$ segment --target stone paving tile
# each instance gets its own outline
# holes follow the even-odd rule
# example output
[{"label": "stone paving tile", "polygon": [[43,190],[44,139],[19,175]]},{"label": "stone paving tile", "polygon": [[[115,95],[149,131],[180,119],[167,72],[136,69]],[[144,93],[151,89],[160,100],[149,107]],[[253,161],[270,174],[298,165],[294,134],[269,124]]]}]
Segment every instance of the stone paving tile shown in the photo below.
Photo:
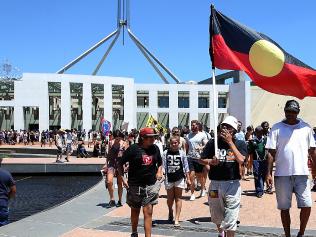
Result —
[{"label": "stone paving tile", "polygon": [[[78,228],[61,236],[62,237],[130,237],[130,233],[128,232],[106,231],[108,232],[97,230],[86,229],[80,228]],[[154,234],[153,237],[165,237],[168,235],[158,235]],[[139,236],[140,237],[144,237],[144,234],[140,233]]]},{"label": "stone paving tile", "polygon": [[[271,195],[266,194],[260,199],[254,196],[254,182],[251,178],[250,181],[241,181],[243,193],[241,202],[240,219],[241,223],[240,226],[246,226],[275,227],[282,228],[279,212],[276,207],[276,201],[275,194]],[[180,220],[194,221],[209,222],[210,215],[209,212],[209,208],[207,204],[207,197],[198,198],[194,201],[189,201],[189,193],[184,193],[184,198]],[[159,203],[154,208],[153,219],[160,220],[166,220],[168,215],[168,209],[166,203],[166,193],[164,187],[161,188]],[[296,208],[296,200],[294,195],[291,212],[292,222],[292,228],[299,228],[299,209]],[[130,210],[128,206],[124,205],[123,207],[116,209],[110,213],[110,216],[117,217],[129,217]],[[313,205],[310,219],[308,223],[307,230],[316,230],[316,205]],[[312,193],[313,200],[316,200],[316,193]],[[199,191],[195,193],[199,196]]]}]

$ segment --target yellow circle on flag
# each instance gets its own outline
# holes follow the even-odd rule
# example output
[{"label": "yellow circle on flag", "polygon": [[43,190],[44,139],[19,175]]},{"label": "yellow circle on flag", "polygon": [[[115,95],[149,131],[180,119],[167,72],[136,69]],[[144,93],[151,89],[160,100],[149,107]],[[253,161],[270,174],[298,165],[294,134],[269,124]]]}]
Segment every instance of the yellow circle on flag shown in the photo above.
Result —
[{"label": "yellow circle on flag", "polygon": [[266,40],[258,40],[252,45],[249,53],[249,57],[250,63],[254,70],[259,74],[263,76],[270,77],[272,77],[280,73],[284,65],[285,60],[285,56],[281,49],[279,48],[274,44]]}]

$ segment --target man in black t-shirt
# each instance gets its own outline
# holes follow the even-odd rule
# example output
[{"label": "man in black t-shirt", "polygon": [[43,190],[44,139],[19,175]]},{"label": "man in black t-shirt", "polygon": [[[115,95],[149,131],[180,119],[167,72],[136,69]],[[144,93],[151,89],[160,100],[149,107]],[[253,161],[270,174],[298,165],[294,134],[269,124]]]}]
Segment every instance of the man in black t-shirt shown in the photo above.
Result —
[{"label": "man in black t-shirt", "polygon": [[[131,209],[132,234],[131,237],[138,237],[137,229],[140,211],[143,206],[145,236],[147,237],[151,236],[152,221],[153,205],[158,203],[159,192],[163,175],[162,170],[162,160],[159,149],[154,143],[156,134],[153,128],[144,128],[140,130],[139,137],[139,143],[131,145],[124,153],[121,159],[120,158],[119,173],[123,180],[123,184],[127,191],[127,203]],[[127,182],[123,176],[123,165],[128,162],[129,163],[128,174],[128,180]]]},{"label": "man in black t-shirt", "polygon": [[206,165],[210,165],[209,178],[211,180],[208,197],[211,214],[211,221],[216,224],[219,232],[219,236],[227,236],[229,237],[234,236],[237,226],[237,222],[239,213],[241,194],[241,190],[239,180],[241,179],[239,165],[243,163],[247,152],[247,147],[245,141],[233,139],[237,129],[238,122],[236,118],[232,116],[229,116],[224,119],[219,128],[218,139],[218,152],[215,153],[214,139],[210,140],[205,147],[201,155],[200,163]]}]

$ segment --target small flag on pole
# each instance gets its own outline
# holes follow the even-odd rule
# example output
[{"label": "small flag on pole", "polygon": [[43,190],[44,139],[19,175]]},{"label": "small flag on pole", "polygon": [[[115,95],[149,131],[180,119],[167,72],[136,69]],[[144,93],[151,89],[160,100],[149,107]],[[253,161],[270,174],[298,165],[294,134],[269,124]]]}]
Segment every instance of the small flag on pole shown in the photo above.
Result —
[{"label": "small flag on pole", "polygon": [[258,86],[267,91],[278,94],[294,96],[301,99],[307,96],[316,96],[316,70],[310,67],[288,53],[275,42],[267,36],[261,33],[255,31],[229,18],[217,10],[212,6],[210,21],[210,33],[211,37],[210,48],[210,54],[213,66],[220,69],[239,70],[245,71],[248,75]]}]

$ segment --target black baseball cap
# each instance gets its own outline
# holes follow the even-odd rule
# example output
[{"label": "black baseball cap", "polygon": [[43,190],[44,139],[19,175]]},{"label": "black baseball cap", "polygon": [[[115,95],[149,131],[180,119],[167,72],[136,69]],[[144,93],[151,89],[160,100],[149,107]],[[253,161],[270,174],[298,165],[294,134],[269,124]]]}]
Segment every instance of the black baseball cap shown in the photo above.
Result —
[{"label": "black baseball cap", "polygon": [[295,100],[288,100],[285,105],[284,110],[285,111],[292,111],[298,113],[300,112],[300,108],[299,103]]}]

